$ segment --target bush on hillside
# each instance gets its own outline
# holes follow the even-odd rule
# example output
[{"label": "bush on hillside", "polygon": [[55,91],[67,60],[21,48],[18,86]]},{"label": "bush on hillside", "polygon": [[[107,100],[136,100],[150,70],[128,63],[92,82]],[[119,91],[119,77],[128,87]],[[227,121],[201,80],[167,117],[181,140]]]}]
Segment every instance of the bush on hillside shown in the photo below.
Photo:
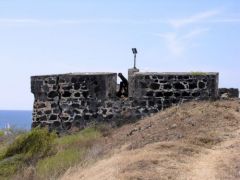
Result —
[{"label": "bush on hillside", "polygon": [[9,145],[7,149],[5,154],[5,158],[13,156],[17,154],[24,154],[24,157],[29,160],[40,158],[49,155],[47,154],[51,151],[53,140],[57,137],[55,133],[49,133],[47,129],[42,129],[36,128],[29,132],[24,134],[19,135],[12,144]]},{"label": "bush on hillside", "polygon": [[4,132],[0,130],[0,137],[4,136]]},{"label": "bush on hillside", "polygon": [[89,127],[79,132],[68,135],[64,135],[58,138],[57,137],[56,133],[49,133],[47,129],[43,129],[37,128],[33,129],[29,132],[22,133],[16,137],[10,142],[6,143],[0,144],[0,179],[8,179],[16,177],[23,177],[23,179],[27,179],[24,175],[27,170],[28,172],[29,167],[33,167],[33,172],[32,177],[39,179],[54,179],[66,171],[69,167],[77,165],[79,162],[83,161],[88,152],[94,144],[102,135],[99,128],[93,127]]}]

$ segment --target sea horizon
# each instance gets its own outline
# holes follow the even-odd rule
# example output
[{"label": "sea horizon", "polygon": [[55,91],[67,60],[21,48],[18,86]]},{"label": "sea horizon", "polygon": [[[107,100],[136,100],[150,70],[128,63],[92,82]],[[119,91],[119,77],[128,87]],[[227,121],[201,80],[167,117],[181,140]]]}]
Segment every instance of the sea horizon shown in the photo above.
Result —
[{"label": "sea horizon", "polygon": [[15,129],[30,130],[31,128],[32,114],[32,110],[0,110],[0,129],[4,129],[9,127]]}]

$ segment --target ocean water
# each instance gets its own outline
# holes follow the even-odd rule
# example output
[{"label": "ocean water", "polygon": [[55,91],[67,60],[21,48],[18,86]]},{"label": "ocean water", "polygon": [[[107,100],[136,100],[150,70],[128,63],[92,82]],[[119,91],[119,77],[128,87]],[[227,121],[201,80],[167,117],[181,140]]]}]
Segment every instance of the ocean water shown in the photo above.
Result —
[{"label": "ocean water", "polygon": [[25,111],[7,110],[0,110],[0,129],[1,129],[5,128],[9,123],[10,127],[20,129],[26,130],[30,130],[31,126],[32,116],[32,111]]}]

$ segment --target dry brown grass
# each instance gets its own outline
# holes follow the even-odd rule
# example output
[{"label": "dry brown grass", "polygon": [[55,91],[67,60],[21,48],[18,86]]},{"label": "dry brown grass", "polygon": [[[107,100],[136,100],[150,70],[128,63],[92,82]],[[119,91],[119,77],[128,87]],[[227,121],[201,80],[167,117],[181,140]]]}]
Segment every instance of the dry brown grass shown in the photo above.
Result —
[{"label": "dry brown grass", "polygon": [[228,101],[206,102],[192,102],[170,108],[164,111],[130,125],[125,125],[102,139],[101,150],[101,156],[95,156],[95,162],[74,168],[66,173],[62,179],[97,179],[105,180],[124,179],[145,179],[181,179],[239,179],[240,175],[239,173],[240,165],[238,160],[240,156],[240,133],[240,114],[238,110],[240,106],[240,100],[230,100]]}]

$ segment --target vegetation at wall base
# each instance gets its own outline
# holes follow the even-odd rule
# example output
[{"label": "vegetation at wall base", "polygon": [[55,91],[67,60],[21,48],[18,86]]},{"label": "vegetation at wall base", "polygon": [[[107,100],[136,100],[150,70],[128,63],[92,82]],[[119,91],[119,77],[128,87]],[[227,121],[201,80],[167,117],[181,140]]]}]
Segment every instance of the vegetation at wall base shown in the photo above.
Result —
[{"label": "vegetation at wall base", "polygon": [[[101,137],[101,133],[95,128],[86,128],[85,130],[69,135],[58,137],[55,132],[49,133],[47,129],[36,128],[31,131],[18,135],[12,143],[1,143],[2,147],[0,149],[0,179],[13,179],[16,177],[28,178],[47,179],[56,178],[62,173],[70,167],[75,165],[79,163],[83,158],[87,151],[98,138]],[[30,166],[34,168],[33,169],[31,175],[33,177],[24,177],[24,171],[28,170]]]},{"label": "vegetation at wall base", "polygon": [[0,137],[4,136],[4,131],[0,130]]}]

